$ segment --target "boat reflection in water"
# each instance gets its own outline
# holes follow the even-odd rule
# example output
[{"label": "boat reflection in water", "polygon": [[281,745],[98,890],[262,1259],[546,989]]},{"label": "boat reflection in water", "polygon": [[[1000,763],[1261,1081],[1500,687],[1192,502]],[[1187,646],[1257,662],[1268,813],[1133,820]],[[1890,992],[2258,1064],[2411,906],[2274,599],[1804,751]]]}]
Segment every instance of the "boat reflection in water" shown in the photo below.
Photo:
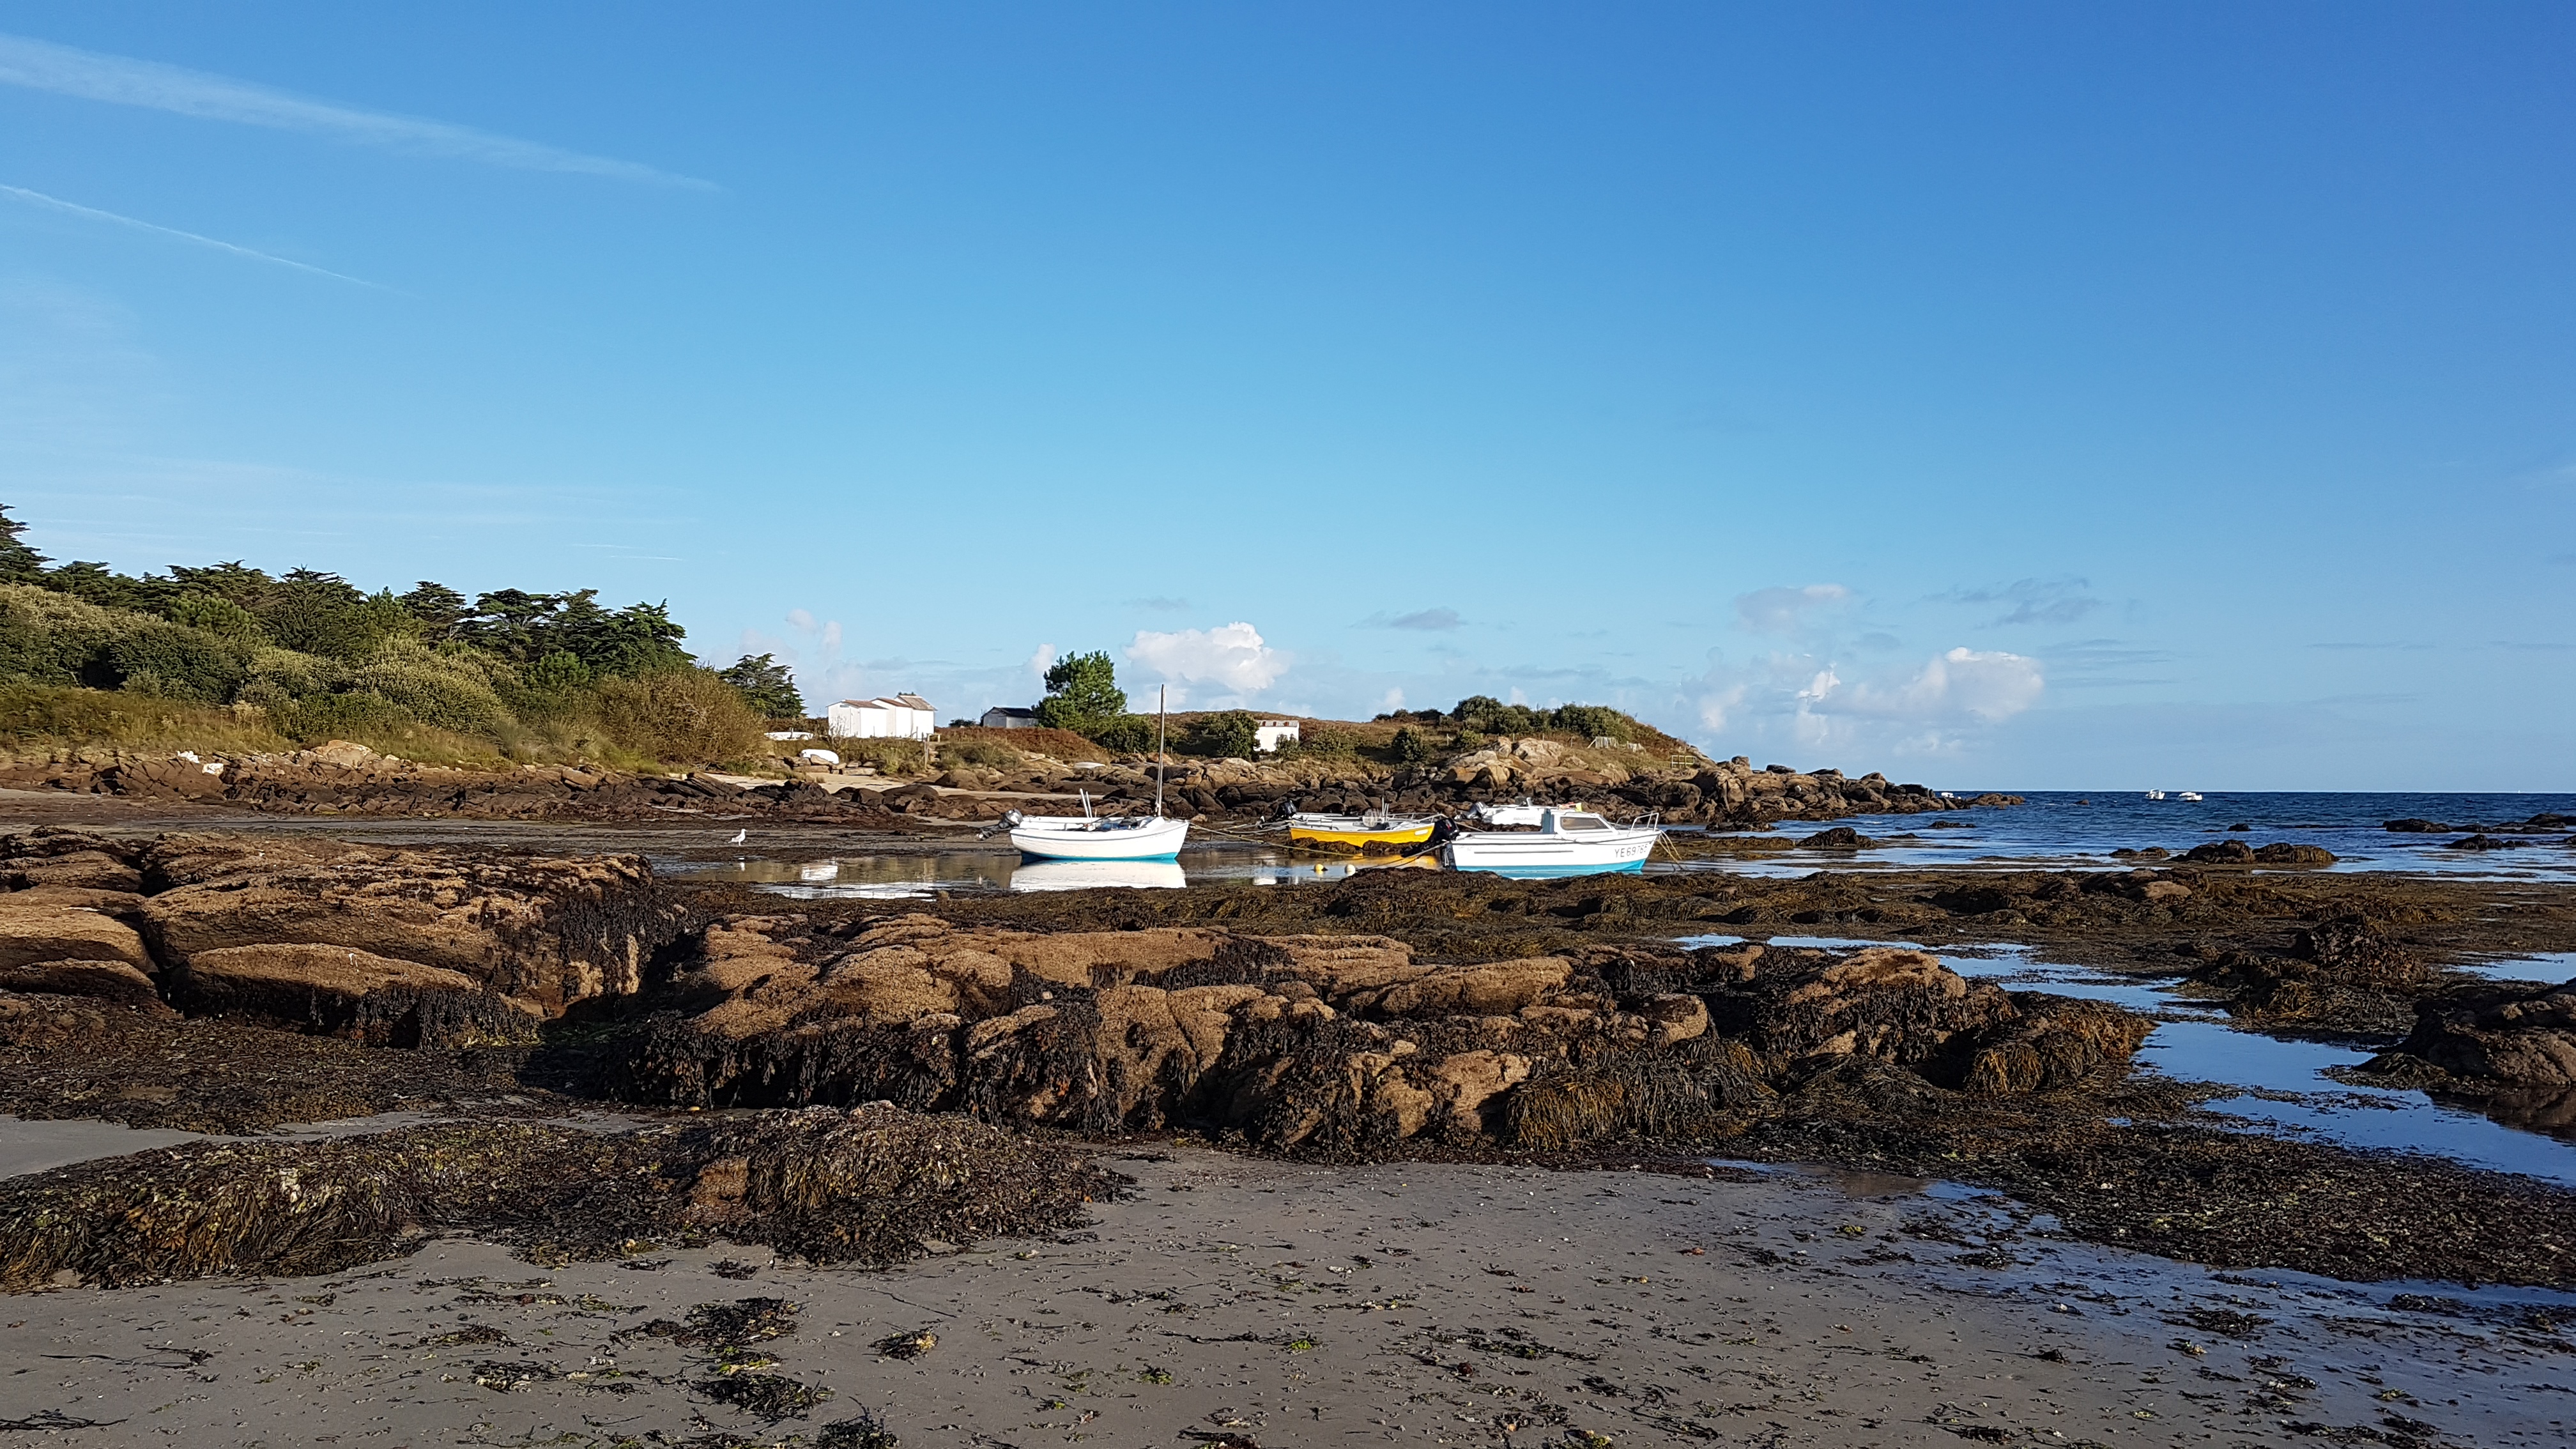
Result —
[{"label": "boat reflection in water", "polygon": [[1187,886],[1186,876],[1178,861],[1168,858],[1160,860],[1041,860],[1024,864],[1012,871],[1008,887],[1015,892],[1027,892],[1108,888],[1175,889]]}]

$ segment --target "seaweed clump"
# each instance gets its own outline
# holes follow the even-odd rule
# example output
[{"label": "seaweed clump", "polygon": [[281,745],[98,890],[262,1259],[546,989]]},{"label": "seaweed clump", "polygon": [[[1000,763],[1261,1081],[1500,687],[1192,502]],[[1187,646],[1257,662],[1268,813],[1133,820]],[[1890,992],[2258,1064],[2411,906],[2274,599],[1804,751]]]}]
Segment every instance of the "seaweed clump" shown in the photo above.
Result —
[{"label": "seaweed clump", "polygon": [[1047,1233],[1079,1225],[1085,1202],[1114,1195],[1123,1181],[1074,1149],[1034,1143],[976,1122],[873,1108],[765,1112],[726,1122],[610,1134],[531,1123],[435,1124],[358,1138],[276,1143],[203,1143],[87,1163],[0,1183],[0,1291],[26,1291],[68,1281],[120,1286],[229,1274],[296,1276],[329,1273],[402,1255],[437,1233],[471,1233],[500,1239],[539,1261],[595,1260],[708,1239],[763,1245],[819,1263],[892,1264],[921,1254],[924,1243]]}]

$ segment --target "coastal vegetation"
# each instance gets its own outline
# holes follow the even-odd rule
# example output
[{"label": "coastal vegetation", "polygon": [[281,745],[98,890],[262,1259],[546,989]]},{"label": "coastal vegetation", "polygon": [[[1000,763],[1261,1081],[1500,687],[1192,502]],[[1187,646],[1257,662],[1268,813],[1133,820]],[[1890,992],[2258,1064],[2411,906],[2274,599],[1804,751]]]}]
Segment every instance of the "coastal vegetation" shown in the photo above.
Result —
[{"label": "coastal vegetation", "polygon": [[503,588],[468,597],[434,581],[368,593],[335,573],[300,568],[277,576],[235,561],[130,576],[89,560],[55,565],[21,539],[24,528],[0,506],[0,742],[21,748],[56,743],[264,750],[346,739],[415,759],[447,763],[593,760],[629,768],[708,765],[756,759],[764,720],[803,714],[788,671],[766,655],[746,658],[722,672],[702,668],[683,647],[684,630],[660,603],[603,607],[594,588],[554,594]]}]

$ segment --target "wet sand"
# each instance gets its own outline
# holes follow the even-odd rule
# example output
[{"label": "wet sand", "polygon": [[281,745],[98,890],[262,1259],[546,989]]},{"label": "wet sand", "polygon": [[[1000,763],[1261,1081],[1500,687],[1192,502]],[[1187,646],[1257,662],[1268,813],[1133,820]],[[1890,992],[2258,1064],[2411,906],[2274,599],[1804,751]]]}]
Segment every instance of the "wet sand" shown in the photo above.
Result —
[{"label": "wet sand", "polygon": [[[1908,1180],[1715,1169],[1717,1177],[1415,1164],[1323,1169],[1184,1150],[1112,1162],[1138,1184],[1067,1241],[987,1244],[883,1273],[781,1267],[761,1252],[721,1248],[546,1270],[470,1240],[433,1242],[411,1259],[323,1280],[203,1282],[115,1292],[71,1288],[9,1300],[1,1333],[0,1427],[48,1428],[62,1444],[525,1445],[868,1443],[847,1425],[868,1418],[908,1446],[1244,1444],[1682,1445],[2261,1444],[2337,1429],[2345,1442],[2502,1445],[2564,1442],[2576,1400],[2575,1296],[2351,1286],[2278,1275],[2227,1275],[2053,1239],[2023,1208]],[[756,1296],[803,1305],[792,1333],[728,1346],[670,1335],[696,1308]],[[831,1397],[774,1423],[702,1390],[725,1380],[783,1407],[799,1385]],[[915,1359],[886,1358],[879,1342],[928,1330],[938,1342]]]}]

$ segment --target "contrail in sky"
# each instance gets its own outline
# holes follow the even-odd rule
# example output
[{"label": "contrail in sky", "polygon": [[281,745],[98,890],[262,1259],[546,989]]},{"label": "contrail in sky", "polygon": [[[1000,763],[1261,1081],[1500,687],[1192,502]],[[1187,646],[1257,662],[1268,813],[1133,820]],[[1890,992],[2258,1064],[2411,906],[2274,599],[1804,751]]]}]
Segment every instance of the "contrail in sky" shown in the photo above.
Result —
[{"label": "contrail in sky", "polygon": [[90,52],[21,37],[0,35],[0,83],[112,103],[157,109],[188,116],[312,133],[398,151],[470,160],[514,168],[575,173],[709,190],[713,184],[631,162],[592,156],[433,120],[363,110],[297,96],[247,82],[164,64]]},{"label": "contrail in sky", "polygon": [[74,203],[21,187],[0,185],[0,196],[81,217],[175,238],[237,255],[367,287],[382,289],[382,285],[293,260],[186,231],[155,224]]}]

